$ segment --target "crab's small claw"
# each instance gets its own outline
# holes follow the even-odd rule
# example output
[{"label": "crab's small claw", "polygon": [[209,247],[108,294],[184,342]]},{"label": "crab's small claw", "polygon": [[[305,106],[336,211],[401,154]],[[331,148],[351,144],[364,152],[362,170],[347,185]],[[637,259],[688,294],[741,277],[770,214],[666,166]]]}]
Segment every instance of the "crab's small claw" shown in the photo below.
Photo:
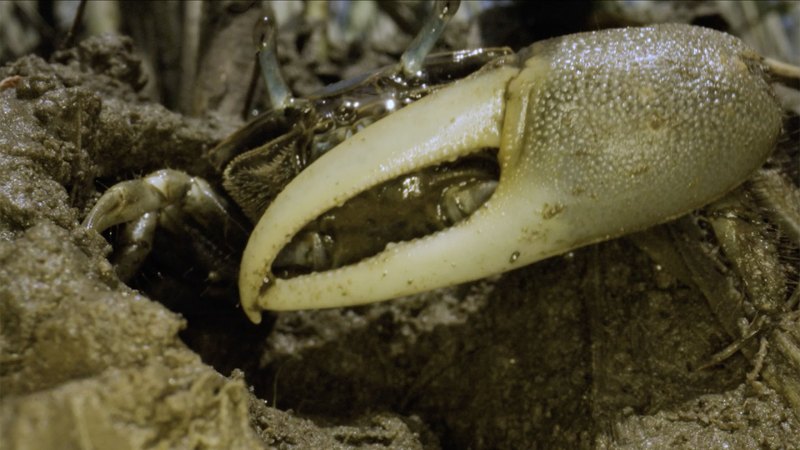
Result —
[{"label": "crab's small claw", "polygon": [[[290,183],[260,219],[244,252],[239,283],[243,308],[254,323],[260,321],[260,311],[348,306],[383,300],[489,276],[585,245],[655,225],[691,211],[727,193],[760,165],[773,148],[781,130],[781,111],[752,51],[731,36],[698,27],[669,25],[581,34],[546,41],[521,52],[524,67],[501,67],[474,75],[437,92],[377,122],[321,157]],[[308,222],[366,189],[419,168],[444,162],[486,147],[497,147],[501,176],[493,196],[471,216],[452,227],[421,239],[389,245],[383,252],[353,265],[289,279],[274,279],[270,267],[280,251]]]}]

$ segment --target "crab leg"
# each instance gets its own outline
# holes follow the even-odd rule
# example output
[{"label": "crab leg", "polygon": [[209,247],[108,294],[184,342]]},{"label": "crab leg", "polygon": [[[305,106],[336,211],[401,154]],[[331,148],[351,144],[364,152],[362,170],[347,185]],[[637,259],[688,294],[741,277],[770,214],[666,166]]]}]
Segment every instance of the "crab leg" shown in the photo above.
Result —
[{"label": "crab leg", "polygon": [[[227,201],[213,190],[207,181],[176,170],[164,169],[152,173],[141,179],[122,182],[113,186],[104,193],[83,221],[82,227],[99,233],[117,224],[127,223],[122,234],[121,246],[113,257],[118,276],[124,281],[130,279],[138,270],[151,250],[156,229],[162,226],[176,233],[184,233],[180,221],[184,213],[203,229],[217,231],[224,241],[243,242],[246,229],[232,217]],[[168,214],[176,211],[181,214]]]}]

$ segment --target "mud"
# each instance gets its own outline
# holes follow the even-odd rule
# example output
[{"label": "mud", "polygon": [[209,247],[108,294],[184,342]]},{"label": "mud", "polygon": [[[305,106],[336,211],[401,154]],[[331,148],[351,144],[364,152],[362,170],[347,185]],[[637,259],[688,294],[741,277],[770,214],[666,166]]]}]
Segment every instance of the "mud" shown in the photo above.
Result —
[{"label": "mud", "polygon": [[[0,92],[0,434],[3,448],[643,448],[799,448],[800,422],[785,398],[760,381],[755,366],[738,353],[707,370],[694,370],[731,342],[701,292],[666,272],[625,239],[586,248],[496,278],[367,307],[272,315],[260,328],[248,324],[236,308],[181,302],[178,314],[162,306],[195,294],[160,289],[143,294],[120,283],[106,259],[111,248],[101,236],[81,230],[78,223],[99,193],[111,183],[167,166],[214,178],[201,154],[234,128],[236,120],[217,117],[187,118],[143,99],[140,66],[126,38],[94,38],[48,63],[32,55],[0,69],[0,79],[18,75],[20,79]],[[798,374],[787,360],[780,373]]]},{"label": "mud", "polygon": [[[329,448],[339,440],[358,442],[365,433],[389,447],[396,443],[417,442],[418,434],[393,414],[381,414],[349,427],[323,427],[267,407],[252,396],[241,377],[227,378],[205,364],[177,336],[187,325],[184,319],[119,282],[105,257],[110,247],[101,237],[80,230],[78,220],[95,194],[94,178],[144,171],[166,164],[200,172],[207,169],[196,155],[231,130],[213,120],[189,120],[137,98],[138,77],[130,75],[139,63],[129,54],[129,40],[114,38],[86,41],[71,55],[62,55],[64,64],[48,64],[36,57],[27,57],[0,70],[0,78],[21,76],[16,86],[0,91],[0,237],[0,322],[2,326],[0,386],[3,448],[259,448],[268,444],[302,448]],[[108,61],[108,55],[119,55],[121,60]]]}]

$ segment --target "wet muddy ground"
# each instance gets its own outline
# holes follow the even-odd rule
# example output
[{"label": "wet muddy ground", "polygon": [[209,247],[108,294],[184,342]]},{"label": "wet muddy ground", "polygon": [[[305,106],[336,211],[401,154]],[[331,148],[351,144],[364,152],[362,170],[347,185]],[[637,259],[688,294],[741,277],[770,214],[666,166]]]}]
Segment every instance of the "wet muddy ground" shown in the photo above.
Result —
[{"label": "wet muddy ground", "polygon": [[28,55],[0,69],[0,234],[0,436],[3,448],[640,448],[799,448],[798,401],[790,384],[770,380],[800,378],[800,368],[783,348],[796,348],[800,335],[796,314],[782,317],[777,331],[765,333],[769,356],[762,364],[738,351],[711,368],[698,369],[732,340],[703,293],[654,261],[627,238],[592,246],[490,279],[366,307],[272,314],[259,327],[249,323],[234,302],[209,304],[198,292],[156,274],[133,289],[118,281],[107,258],[112,248],[103,237],[78,225],[99,194],[112,183],[168,166],[215,180],[211,166],[200,156],[242,123],[220,99],[216,114],[194,116],[174,112],[147,98],[142,88],[145,76],[129,38],[105,37],[89,39],[48,61]]}]

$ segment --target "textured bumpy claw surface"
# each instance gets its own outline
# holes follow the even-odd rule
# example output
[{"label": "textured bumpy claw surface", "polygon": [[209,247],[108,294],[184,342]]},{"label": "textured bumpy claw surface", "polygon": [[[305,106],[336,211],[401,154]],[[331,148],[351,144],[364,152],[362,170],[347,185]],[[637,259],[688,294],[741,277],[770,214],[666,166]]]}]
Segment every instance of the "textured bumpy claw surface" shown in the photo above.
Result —
[{"label": "textured bumpy claw surface", "polygon": [[[722,196],[741,182],[762,163],[775,144],[781,130],[781,112],[763,72],[759,57],[735,38],[719,32],[685,25],[664,25],[645,28],[611,30],[567,36],[534,44],[520,53],[518,66],[506,66],[484,71],[441,90],[376,123],[323,156],[292,181],[261,217],[244,252],[240,275],[241,302],[250,319],[258,323],[262,309],[295,309],[343,306],[373,302],[471,280],[510,270],[587,244],[626,234],[675,218]],[[351,266],[289,279],[273,279],[270,265],[287,242],[315,217],[374,185],[419,168],[448,161],[486,147],[499,148],[500,179],[493,197],[466,220],[444,231],[418,240],[389,245],[385,251]]]}]

